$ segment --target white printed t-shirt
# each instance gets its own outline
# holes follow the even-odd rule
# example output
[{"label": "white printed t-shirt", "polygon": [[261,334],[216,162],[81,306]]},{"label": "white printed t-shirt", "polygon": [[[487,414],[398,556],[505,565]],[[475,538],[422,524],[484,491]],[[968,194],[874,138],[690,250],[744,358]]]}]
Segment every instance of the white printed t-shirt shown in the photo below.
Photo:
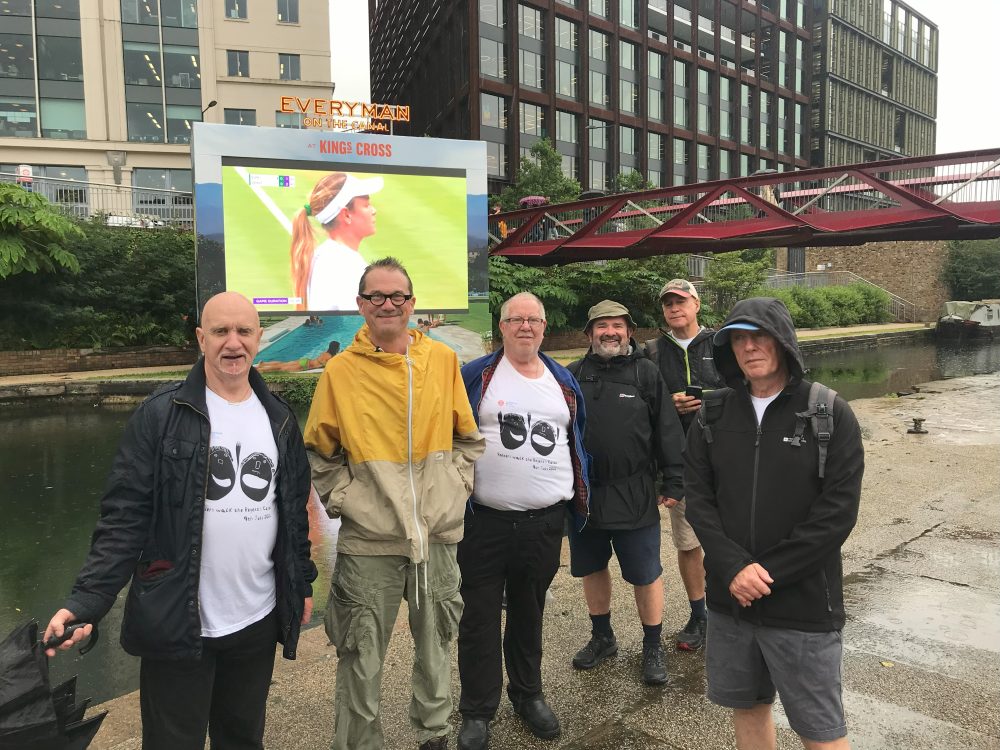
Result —
[{"label": "white printed t-shirt", "polygon": [[276,602],[275,574],[272,554],[278,533],[278,520],[275,494],[278,463],[277,448],[266,411],[254,392],[243,402],[231,404],[206,387],[206,398],[211,426],[210,470],[204,513],[199,598],[203,637],[218,637],[235,632],[262,619],[274,609]]},{"label": "white printed t-shirt", "polygon": [[358,290],[361,277],[367,267],[367,263],[360,253],[333,239],[328,239],[315,248],[307,288],[307,306],[309,310],[320,311],[356,311]]},{"label": "white printed t-shirt", "polygon": [[532,379],[522,375],[502,356],[479,406],[480,430],[486,440],[486,451],[475,463],[475,486],[473,498],[476,503],[502,510],[529,510],[547,507],[572,498],[574,493],[574,477],[569,442],[571,438],[570,412],[561,388],[548,368],[544,366],[542,377]]}]

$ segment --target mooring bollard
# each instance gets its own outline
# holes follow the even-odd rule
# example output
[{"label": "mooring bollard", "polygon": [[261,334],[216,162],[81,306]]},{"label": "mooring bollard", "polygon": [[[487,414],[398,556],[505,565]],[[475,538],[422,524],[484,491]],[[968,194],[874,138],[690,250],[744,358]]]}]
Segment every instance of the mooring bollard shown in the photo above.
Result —
[{"label": "mooring bollard", "polygon": [[927,430],[923,429],[922,425],[924,424],[925,418],[913,417],[913,426],[907,430],[907,434],[927,434]]}]

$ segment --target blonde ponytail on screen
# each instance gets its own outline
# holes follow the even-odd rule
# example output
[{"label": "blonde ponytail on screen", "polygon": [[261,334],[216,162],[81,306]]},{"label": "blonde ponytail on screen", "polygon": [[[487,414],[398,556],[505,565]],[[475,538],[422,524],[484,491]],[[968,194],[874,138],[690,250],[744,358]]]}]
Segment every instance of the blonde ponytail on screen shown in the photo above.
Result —
[{"label": "blonde ponytail on screen", "polygon": [[[309,310],[307,294],[316,242],[309,216],[317,214],[325,209],[337,195],[345,183],[347,174],[336,172],[328,175],[317,182],[310,195],[308,204],[296,214],[292,222],[292,233],[290,255],[291,277],[294,295],[302,300],[296,307],[298,311]],[[321,225],[326,232],[336,224],[336,218],[327,224]]]}]

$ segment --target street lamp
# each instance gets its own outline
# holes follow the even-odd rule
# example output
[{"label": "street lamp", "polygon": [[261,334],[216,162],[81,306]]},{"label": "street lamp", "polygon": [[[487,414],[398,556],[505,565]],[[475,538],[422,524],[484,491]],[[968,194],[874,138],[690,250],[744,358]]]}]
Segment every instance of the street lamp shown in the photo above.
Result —
[{"label": "street lamp", "polygon": [[219,103],[215,100],[211,100],[206,107],[201,110],[201,115],[203,119],[205,112],[214,107]]}]

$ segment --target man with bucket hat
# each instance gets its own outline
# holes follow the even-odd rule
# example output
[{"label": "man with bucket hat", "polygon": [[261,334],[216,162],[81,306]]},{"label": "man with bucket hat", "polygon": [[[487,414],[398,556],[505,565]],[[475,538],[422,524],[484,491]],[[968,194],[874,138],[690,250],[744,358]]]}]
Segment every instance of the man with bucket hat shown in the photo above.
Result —
[{"label": "man with bucket hat", "polygon": [[[701,404],[701,391],[724,386],[713,364],[712,340],[713,330],[699,325],[700,297],[697,289],[689,280],[677,278],[666,282],[660,291],[659,298],[667,328],[661,337],[645,342],[646,354],[657,366],[665,382],[684,429],[689,429]],[[703,550],[685,515],[685,500],[674,503],[668,503],[673,543],[677,551],[678,569],[689,600],[691,614],[686,625],[676,636],[678,651],[697,651],[703,646],[706,626]]]},{"label": "man with bucket hat", "polygon": [[587,355],[569,366],[584,394],[588,416],[584,440],[585,448],[592,457],[590,519],[582,529],[579,524],[570,524],[571,575],[582,578],[584,593],[592,623],[592,638],[572,659],[576,669],[592,669],[619,650],[611,624],[611,578],[607,566],[614,548],[624,579],[633,586],[643,633],[643,682],[656,686],[668,681],[661,641],[663,601],[662,568],[660,561],[660,517],[658,505],[681,497],[683,431],[665,384],[655,365],[643,356],[631,337],[637,327],[625,305],[606,299],[591,307],[585,329],[592,343]]}]

